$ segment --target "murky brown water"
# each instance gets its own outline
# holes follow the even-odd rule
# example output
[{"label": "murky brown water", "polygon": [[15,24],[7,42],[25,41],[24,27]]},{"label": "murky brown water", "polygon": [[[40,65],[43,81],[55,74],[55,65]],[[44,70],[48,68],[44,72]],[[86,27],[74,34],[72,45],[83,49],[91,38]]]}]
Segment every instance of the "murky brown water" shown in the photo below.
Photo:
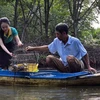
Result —
[{"label": "murky brown water", "polygon": [[33,87],[17,86],[0,86],[0,100],[100,100],[100,86],[92,86],[88,87],[84,86],[70,87]]}]

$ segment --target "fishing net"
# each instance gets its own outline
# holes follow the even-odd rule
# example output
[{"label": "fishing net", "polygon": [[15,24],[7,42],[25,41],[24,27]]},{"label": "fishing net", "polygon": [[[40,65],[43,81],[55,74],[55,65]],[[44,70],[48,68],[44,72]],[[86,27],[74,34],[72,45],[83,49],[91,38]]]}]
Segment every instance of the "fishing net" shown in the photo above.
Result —
[{"label": "fishing net", "polygon": [[14,56],[13,58],[12,56],[11,63],[11,67],[10,65],[9,70],[16,71],[24,71],[33,72],[37,72],[38,71],[38,67],[39,53],[37,52],[29,51],[25,51],[25,47],[21,47],[19,48],[15,48],[17,49],[13,52]]}]

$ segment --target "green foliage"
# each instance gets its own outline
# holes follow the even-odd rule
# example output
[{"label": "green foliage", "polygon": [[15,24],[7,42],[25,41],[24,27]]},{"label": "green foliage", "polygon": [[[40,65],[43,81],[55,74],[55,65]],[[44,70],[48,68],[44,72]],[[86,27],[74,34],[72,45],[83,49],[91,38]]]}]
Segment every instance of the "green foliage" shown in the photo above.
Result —
[{"label": "green foliage", "polygon": [[67,5],[64,1],[58,0],[56,1],[54,0],[53,4],[50,10],[50,17],[49,18],[50,22],[49,27],[49,31],[48,35],[51,36],[49,35],[54,36],[55,35],[54,32],[55,25],[61,22],[67,22],[69,24],[71,19],[70,16]]},{"label": "green foliage", "polygon": [[13,7],[8,4],[6,5],[2,5],[4,6],[0,5],[0,17],[8,17],[12,23],[13,19],[14,10]]},{"label": "green foliage", "polygon": [[95,30],[95,33],[94,38],[100,39],[100,28],[99,28]]},{"label": "green foliage", "polygon": [[8,4],[13,2],[14,1],[16,0],[0,0],[0,5],[8,5]]},{"label": "green foliage", "polygon": [[[46,37],[45,28],[45,24],[46,24],[45,20],[46,18],[45,13],[45,9],[44,0],[19,0],[17,7],[17,17],[16,15],[17,23],[17,28],[20,34],[20,38],[24,33],[24,41],[38,41],[40,40],[44,42],[44,37]],[[48,20],[48,38],[51,38],[55,36],[54,31],[56,23],[57,24],[60,22],[64,22],[68,23],[69,26],[71,26],[70,31],[69,29],[70,33],[74,30],[74,28],[72,24],[76,21],[75,20],[73,21],[70,11],[68,7],[68,0],[53,0],[53,1],[52,5],[51,2],[52,2],[52,0],[48,0],[49,4],[51,4],[51,5],[49,5],[50,8]],[[91,8],[88,16],[85,16],[84,13],[88,10],[89,6],[90,0],[83,0],[82,7],[81,11],[80,9],[79,17],[75,19],[79,20],[78,21],[78,37],[82,39],[86,43],[99,43],[100,35],[100,29],[95,30],[95,29],[91,27],[91,22],[96,19],[94,12],[95,11],[94,8]],[[10,19],[12,26],[14,22],[14,20],[13,22],[15,11],[14,12],[15,5],[15,1],[17,0],[1,0],[0,3],[0,17],[6,16]],[[74,0],[69,0],[71,4],[71,8],[73,8],[73,3],[76,1]],[[84,16],[82,19],[83,14]],[[77,0],[76,2],[78,2]],[[72,11],[74,11],[73,9]],[[75,15],[74,17],[76,17]],[[37,38],[39,39],[36,39]]]},{"label": "green foliage", "polygon": [[80,38],[81,37],[80,39],[83,41],[81,42],[84,42],[86,44],[92,45],[96,45],[100,44],[100,28],[96,29],[93,29],[85,31],[82,31],[81,34]]},{"label": "green foliage", "polygon": [[[67,18],[71,17],[70,16],[67,6],[67,5],[64,1],[60,2],[60,0],[56,0],[58,1],[54,2],[52,7],[51,8],[50,13],[51,17],[50,18],[54,21],[56,22],[54,23],[64,22],[68,20]],[[65,8],[66,8],[66,9],[65,10]]]}]

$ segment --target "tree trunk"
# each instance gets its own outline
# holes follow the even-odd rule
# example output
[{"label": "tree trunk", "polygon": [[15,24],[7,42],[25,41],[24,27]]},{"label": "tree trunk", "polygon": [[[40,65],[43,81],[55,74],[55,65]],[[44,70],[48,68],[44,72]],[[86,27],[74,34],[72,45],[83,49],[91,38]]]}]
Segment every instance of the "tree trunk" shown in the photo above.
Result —
[{"label": "tree trunk", "polygon": [[18,26],[17,25],[17,17],[18,17],[17,13],[17,9],[19,0],[17,0],[15,2],[15,4],[14,13],[15,11],[14,16],[14,27]]}]

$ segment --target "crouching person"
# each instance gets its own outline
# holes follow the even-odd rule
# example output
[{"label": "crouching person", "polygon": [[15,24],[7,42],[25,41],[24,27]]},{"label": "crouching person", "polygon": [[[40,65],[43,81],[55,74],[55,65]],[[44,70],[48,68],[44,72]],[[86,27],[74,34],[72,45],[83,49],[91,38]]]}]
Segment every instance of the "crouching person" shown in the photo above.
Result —
[{"label": "crouching person", "polygon": [[36,47],[30,46],[26,47],[26,51],[32,51],[30,50],[39,51],[48,51],[52,53],[53,54],[55,54],[57,52],[60,58],[58,58],[52,55],[48,55],[46,59],[46,64],[49,66],[54,66],[58,71],[63,72],[73,72],[71,73],[75,72],[79,72],[83,70],[84,70],[85,65],[90,72],[91,72],[91,71],[95,73],[97,72],[96,69],[92,68],[90,65],[89,58],[88,54],[86,50],[79,39],[75,37],[70,36],[68,33],[68,25],[65,23],[60,23],[56,25],[55,30],[56,37],[53,41],[53,42],[48,45],[38,46],[34,46]]}]

